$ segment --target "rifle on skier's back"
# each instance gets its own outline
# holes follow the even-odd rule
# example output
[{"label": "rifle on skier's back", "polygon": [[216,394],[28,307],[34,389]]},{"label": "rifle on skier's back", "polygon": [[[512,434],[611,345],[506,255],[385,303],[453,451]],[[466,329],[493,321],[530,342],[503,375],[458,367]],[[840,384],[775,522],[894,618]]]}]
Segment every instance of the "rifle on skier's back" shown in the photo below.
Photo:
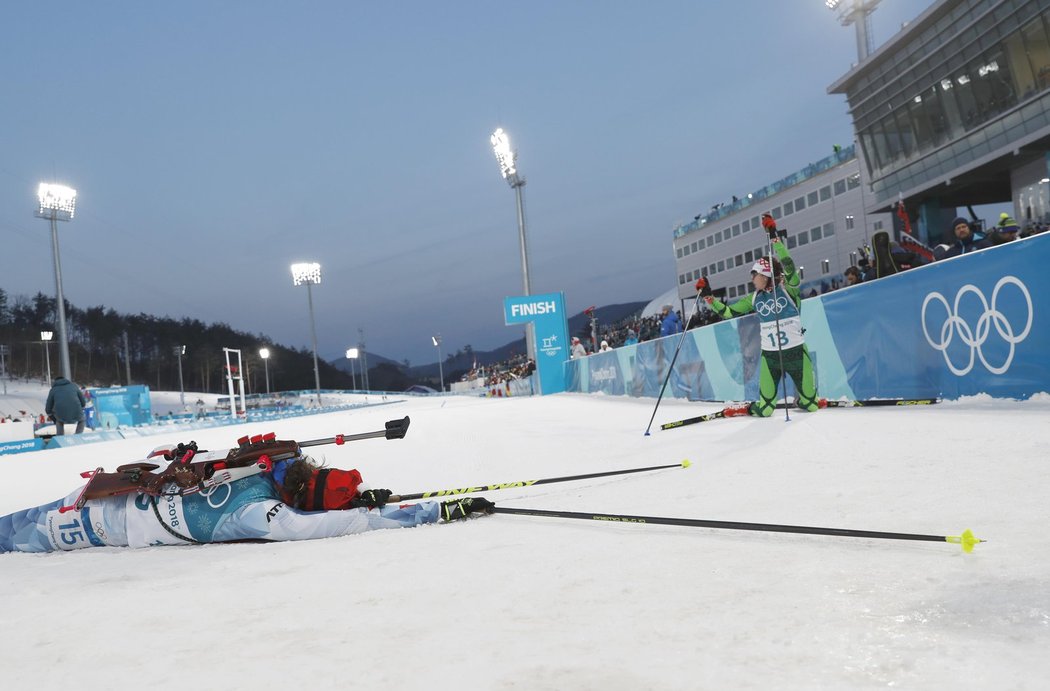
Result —
[{"label": "rifle on skier's back", "polygon": [[[386,422],[384,430],[304,441],[278,440],[275,433],[238,438],[237,447],[224,451],[200,450],[195,442],[155,448],[145,460],[121,465],[113,472],[104,472],[102,467],[80,474],[89,480],[75,502],[70,505],[61,507],[59,511],[80,510],[88,500],[139,492],[153,496],[188,495],[252,475],[272,470],[274,463],[301,456],[303,448],[330,444],[341,445],[347,442],[371,438],[400,439],[405,437],[411,419],[407,417]],[[169,462],[164,470],[155,460]]]}]

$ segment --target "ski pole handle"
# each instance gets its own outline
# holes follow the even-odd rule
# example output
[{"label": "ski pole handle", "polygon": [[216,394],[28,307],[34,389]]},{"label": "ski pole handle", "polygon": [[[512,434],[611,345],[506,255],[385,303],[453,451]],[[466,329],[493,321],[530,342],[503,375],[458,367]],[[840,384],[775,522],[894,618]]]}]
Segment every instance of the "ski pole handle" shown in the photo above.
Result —
[{"label": "ski pole handle", "polygon": [[331,444],[341,445],[347,442],[373,438],[400,439],[405,438],[411,419],[406,415],[403,419],[391,420],[385,423],[385,429],[376,431],[349,435],[337,435],[333,437],[298,442],[300,447],[307,447]]}]

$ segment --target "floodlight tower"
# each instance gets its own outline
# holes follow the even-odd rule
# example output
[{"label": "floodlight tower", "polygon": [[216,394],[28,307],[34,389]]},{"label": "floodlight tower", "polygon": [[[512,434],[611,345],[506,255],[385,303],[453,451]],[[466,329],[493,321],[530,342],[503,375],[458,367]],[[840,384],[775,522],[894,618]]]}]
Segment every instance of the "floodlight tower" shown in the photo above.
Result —
[{"label": "floodlight tower", "polygon": [[291,266],[291,270],[293,278],[293,285],[298,286],[303,284],[307,286],[313,353],[313,361],[315,376],[315,386],[318,406],[322,406],[321,399],[317,351],[317,343],[312,296],[312,286],[321,283],[321,267],[319,263],[298,263]]},{"label": "floodlight tower", "polygon": [[70,363],[62,281],[57,225],[57,221],[70,221],[74,218],[77,193],[75,189],[62,185],[46,183],[40,183],[38,190],[38,200],[39,204],[36,216],[50,221],[51,231],[51,241],[56,288],[56,309],[58,317],[58,330],[62,375],[67,379],[72,380]]},{"label": "floodlight tower", "polygon": [[[518,174],[516,167],[517,152],[511,148],[509,137],[502,128],[497,128],[490,138],[491,143],[503,177],[515,192],[516,196],[518,228],[523,282],[523,295],[527,296],[531,294],[525,219],[524,210],[523,189],[527,181]],[[527,357],[536,362],[534,326],[531,322],[526,326]]]},{"label": "floodlight tower", "polygon": [[180,405],[185,409],[184,383],[182,365],[182,357],[186,351],[186,345],[177,345],[173,347],[173,353],[178,357],[178,369],[180,389]]},{"label": "floodlight tower", "polygon": [[271,393],[270,386],[270,381],[268,373],[268,360],[270,356],[270,350],[264,347],[259,350],[260,357],[264,362],[264,370],[266,385],[266,390],[268,396]]},{"label": "floodlight tower", "polygon": [[357,390],[355,367],[355,362],[359,356],[359,348],[348,348],[345,354],[346,358],[350,360],[353,390]]},{"label": "floodlight tower", "polygon": [[432,336],[432,343],[437,348],[439,369],[440,390],[444,392],[443,366],[441,354],[441,335],[437,334],[436,336]]},{"label": "floodlight tower", "polygon": [[840,23],[844,26],[855,25],[858,56],[858,63],[863,62],[874,50],[874,40],[871,25],[867,18],[876,8],[881,0],[825,0],[825,5],[831,10],[837,12]]},{"label": "floodlight tower", "polygon": [[46,357],[47,385],[50,387],[52,383],[49,350],[49,344],[53,337],[53,331],[41,331],[41,340],[44,346]]}]

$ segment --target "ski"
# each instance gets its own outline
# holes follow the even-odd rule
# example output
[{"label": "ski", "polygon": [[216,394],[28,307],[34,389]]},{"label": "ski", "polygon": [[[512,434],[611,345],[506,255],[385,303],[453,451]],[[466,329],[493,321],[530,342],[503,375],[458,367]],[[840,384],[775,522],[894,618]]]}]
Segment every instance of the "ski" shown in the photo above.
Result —
[{"label": "ski", "polygon": [[879,399],[857,400],[828,400],[822,399],[817,403],[821,407],[842,407],[846,408],[851,407],[901,406],[909,406],[932,405],[940,402],[940,398],[919,398],[911,399],[899,398],[897,399]]},{"label": "ski", "polygon": [[665,430],[672,429],[683,426],[690,425],[726,417],[724,410],[717,412],[694,417],[663,424],[661,426],[661,430]]},{"label": "ski", "polygon": [[[862,407],[895,406],[913,406],[932,405],[940,402],[940,398],[918,398],[912,399],[899,398],[895,399],[841,400],[818,399],[818,408],[839,408]],[[726,409],[716,412],[667,423],[661,425],[661,430],[667,430],[717,419],[738,416],[726,414]],[[788,407],[795,407],[794,403],[777,403],[777,409],[784,409]],[[730,410],[749,404],[745,403],[734,406]]]}]

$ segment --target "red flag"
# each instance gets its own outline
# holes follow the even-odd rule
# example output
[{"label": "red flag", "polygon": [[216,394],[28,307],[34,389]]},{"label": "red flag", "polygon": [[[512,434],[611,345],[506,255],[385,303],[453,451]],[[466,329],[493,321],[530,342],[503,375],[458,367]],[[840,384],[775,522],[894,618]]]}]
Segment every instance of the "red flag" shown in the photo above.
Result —
[{"label": "red flag", "polygon": [[896,212],[902,223],[902,229],[906,234],[911,235],[912,231],[909,218],[905,208],[903,200],[899,200],[896,206]]}]

